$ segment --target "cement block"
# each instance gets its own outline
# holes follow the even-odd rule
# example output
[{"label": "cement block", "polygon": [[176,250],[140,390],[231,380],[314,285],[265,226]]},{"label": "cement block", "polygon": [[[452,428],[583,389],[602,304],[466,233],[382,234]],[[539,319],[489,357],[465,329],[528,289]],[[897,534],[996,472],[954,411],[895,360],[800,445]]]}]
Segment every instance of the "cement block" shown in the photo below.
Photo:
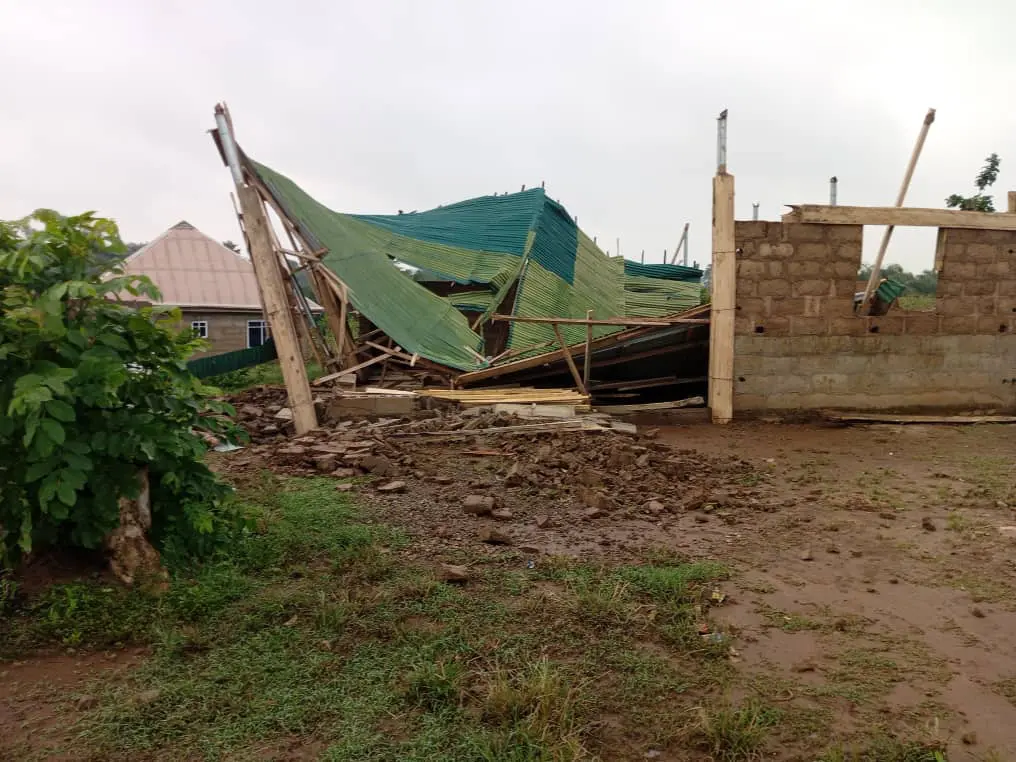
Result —
[{"label": "cement block", "polygon": [[849,279],[852,283],[856,283],[859,271],[851,262],[839,261],[832,262],[832,274],[838,279]]},{"label": "cement block", "polygon": [[862,336],[866,333],[867,327],[863,320],[857,317],[851,316],[845,317],[830,317],[829,322],[829,334],[832,336]]},{"label": "cement block", "polygon": [[791,281],[791,295],[796,296],[835,296],[833,282],[827,279],[800,279]]},{"label": "cement block", "polygon": [[772,376],[772,394],[777,395],[810,392],[810,378],[797,375]]},{"label": "cement block", "polygon": [[905,329],[905,316],[898,314],[887,314],[889,315],[878,317],[865,317],[861,319],[867,322],[867,329],[868,333],[876,333],[880,335],[899,335],[904,333]]},{"label": "cement block", "polygon": [[329,421],[338,421],[349,417],[368,416],[393,416],[397,417],[411,414],[415,407],[416,398],[412,396],[391,396],[372,395],[363,397],[345,396],[334,397],[328,400],[324,418]]},{"label": "cement block", "polygon": [[948,279],[943,276],[939,280],[937,286],[937,297],[962,296],[964,282],[961,280],[956,280]]},{"label": "cement block", "polygon": [[768,337],[785,337],[790,335],[790,318],[784,316],[772,315],[768,317],[757,321],[756,330],[756,334],[763,334]]},{"label": "cement block", "polygon": [[740,246],[741,239],[765,239],[767,235],[767,227],[769,223],[765,221],[735,221],[734,226],[736,245]]},{"label": "cement block", "polygon": [[943,254],[943,262],[962,263],[970,261],[968,257],[967,248],[968,244],[963,242],[957,242],[951,235],[947,241]]},{"label": "cement block", "polygon": [[967,261],[983,264],[995,262],[1000,252],[998,247],[992,244],[986,243],[971,243],[966,248]]},{"label": "cement block", "polygon": [[943,316],[940,329],[942,333],[955,335],[960,334],[972,334],[976,333],[977,327],[977,317],[972,315],[965,315],[963,316]]},{"label": "cement block", "polygon": [[997,281],[992,279],[986,279],[976,280],[972,279],[964,282],[964,296],[980,296],[993,295],[996,293]]},{"label": "cement block", "polygon": [[977,317],[977,334],[994,334],[999,333],[1003,334],[1009,331],[1009,321],[1006,317],[1001,317],[993,315],[982,315]]},{"label": "cement block", "polygon": [[851,244],[849,245],[839,245],[832,248],[831,255],[833,260],[852,264],[855,272],[859,272],[862,258],[862,249],[860,244]]},{"label": "cement block", "polygon": [[830,226],[815,224],[803,223],[783,223],[783,234],[784,240],[795,242],[821,242],[826,240],[826,235],[827,231]]},{"label": "cement block", "polygon": [[829,273],[829,265],[827,262],[813,261],[803,261],[796,258],[787,262],[787,276],[792,279],[814,279],[827,277]]},{"label": "cement block", "polygon": [[758,282],[758,296],[787,297],[791,296],[791,281],[784,279],[766,279]]},{"label": "cement block", "polygon": [[1011,297],[1016,296],[1016,279],[1003,279],[998,281],[997,285],[996,294],[1001,297]]},{"label": "cement block", "polygon": [[1011,261],[1006,259],[990,263],[977,265],[977,278],[983,278],[996,279],[1009,278],[1016,273],[1016,260]]},{"label": "cement block", "polygon": [[738,293],[736,301],[736,306],[740,316],[747,318],[764,316],[769,313],[768,306],[769,300],[768,298],[744,296]]},{"label": "cement block", "polygon": [[973,297],[962,296],[960,297],[943,297],[937,301],[937,311],[940,315],[949,317],[975,315],[977,307],[977,300]]},{"label": "cement block", "polygon": [[845,393],[850,391],[851,378],[848,374],[834,373],[820,373],[811,376],[811,385],[813,393],[835,394]]},{"label": "cement block", "polygon": [[827,263],[833,259],[832,247],[825,243],[801,243],[796,246],[794,259],[797,261],[814,261],[823,263]]},{"label": "cement block", "polygon": [[908,335],[930,335],[937,334],[939,330],[940,316],[932,311],[927,313],[907,313],[905,316],[905,333]]},{"label": "cement block", "polygon": [[760,243],[758,247],[758,257],[765,259],[788,259],[794,255],[794,245],[787,243],[770,243]]},{"label": "cement block", "polygon": [[742,259],[736,262],[737,277],[742,278],[757,278],[760,276],[765,276],[767,270],[765,261],[745,259]]},{"label": "cement block", "polygon": [[736,296],[739,297],[744,296],[753,297],[758,295],[758,281],[752,278],[738,278],[736,282],[735,291]]},{"label": "cement block", "polygon": [[828,332],[828,321],[822,317],[807,317],[796,315],[790,317],[790,330],[792,335],[797,336],[825,336]]},{"label": "cement block", "polygon": [[767,265],[766,275],[771,278],[781,278],[786,277],[788,273],[785,260],[771,260],[766,263]]},{"label": "cement block", "polygon": [[827,237],[828,241],[861,244],[863,239],[863,225],[832,225],[828,226]]},{"label": "cement block", "polygon": [[976,264],[969,262],[962,262],[952,261],[946,258],[942,268],[942,276],[947,279],[967,281],[976,277]]}]

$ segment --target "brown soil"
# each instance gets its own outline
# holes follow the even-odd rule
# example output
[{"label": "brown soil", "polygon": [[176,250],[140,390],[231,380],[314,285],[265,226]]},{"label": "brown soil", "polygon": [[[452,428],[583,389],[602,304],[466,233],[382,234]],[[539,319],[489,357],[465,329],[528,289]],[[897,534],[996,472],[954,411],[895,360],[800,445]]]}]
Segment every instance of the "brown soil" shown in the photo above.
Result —
[{"label": "brown soil", "polygon": [[[726,586],[727,602],[714,613],[722,621],[744,678],[737,691],[749,686],[803,724],[808,716],[827,718],[839,739],[881,728],[913,738],[935,737],[949,741],[949,760],[1016,759],[1016,708],[1010,701],[1016,681],[1016,575],[1012,561],[1016,530],[1016,440],[1010,427],[853,426],[849,427],[739,423],[721,428],[702,424],[663,427],[655,437],[629,436],[610,431],[487,436],[458,432],[456,438],[390,437],[370,424],[357,424],[295,440],[260,429],[251,448],[212,457],[217,467],[238,481],[253,480],[262,469],[301,475],[336,473],[336,485],[349,483],[350,474],[374,474],[374,480],[353,479],[354,489],[376,512],[377,520],[404,528],[412,539],[405,553],[428,562],[466,563],[482,552],[505,563],[540,564],[550,553],[628,563],[657,550],[725,562],[737,572]],[[38,682],[72,663],[80,670],[107,668],[99,656],[93,661],[39,662],[16,683],[0,678],[0,738],[18,732],[25,717],[38,717],[44,729],[69,703],[33,704]],[[463,500],[470,495],[491,497],[502,518],[466,513]],[[507,545],[482,542],[491,528],[503,534]],[[403,492],[381,493],[377,486],[401,480]],[[830,739],[822,734],[812,748],[823,748]]]}]

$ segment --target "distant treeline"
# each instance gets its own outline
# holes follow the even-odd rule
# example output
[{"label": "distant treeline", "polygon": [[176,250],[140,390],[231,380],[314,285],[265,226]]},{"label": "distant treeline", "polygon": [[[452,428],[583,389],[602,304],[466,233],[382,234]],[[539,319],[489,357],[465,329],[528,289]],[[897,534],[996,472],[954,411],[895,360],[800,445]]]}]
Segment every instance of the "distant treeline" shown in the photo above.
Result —
[{"label": "distant treeline", "polygon": [[[881,278],[888,278],[901,283],[907,287],[907,293],[935,295],[937,286],[937,274],[932,270],[925,270],[917,274],[908,271],[898,264],[891,264],[881,268]],[[858,281],[867,281],[872,271],[872,265],[863,265],[859,272]]]}]

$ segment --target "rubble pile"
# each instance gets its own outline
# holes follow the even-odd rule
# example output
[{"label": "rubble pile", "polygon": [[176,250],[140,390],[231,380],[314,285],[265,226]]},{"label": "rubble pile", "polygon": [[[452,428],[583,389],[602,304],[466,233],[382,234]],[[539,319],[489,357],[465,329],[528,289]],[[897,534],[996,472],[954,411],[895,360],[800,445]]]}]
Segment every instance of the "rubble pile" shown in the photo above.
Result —
[{"label": "rubble pile", "polygon": [[536,422],[509,414],[486,411],[416,411],[413,416],[395,419],[346,420],[299,437],[286,436],[288,422],[277,417],[285,401],[284,394],[253,390],[234,400],[241,421],[251,433],[253,446],[231,458],[237,464],[257,462],[276,472],[295,475],[321,475],[334,477],[340,490],[354,489],[386,499],[388,494],[439,504],[451,513],[502,520],[525,517],[547,524],[566,514],[576,520],[589,521],[614,515],[658,517],[695,510],[727,517],[733,509],[772,510],[757,485],[754,466],[738,458],[708,456],[695,451],[677,449],[648,433],[628,434],[605,428],[593,431],[569,430],[569,421]]}]

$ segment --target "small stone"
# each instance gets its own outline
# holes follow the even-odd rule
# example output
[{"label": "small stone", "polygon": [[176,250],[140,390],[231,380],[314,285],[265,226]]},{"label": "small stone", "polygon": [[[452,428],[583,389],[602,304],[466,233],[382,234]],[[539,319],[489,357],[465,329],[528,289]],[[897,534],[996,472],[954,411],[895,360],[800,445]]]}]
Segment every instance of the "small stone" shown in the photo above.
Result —
[{"label": "small stone", "polygon": [[962,744],[972,746],[978,744],[978,739],[976,733],[971,731],[963,734],[961,738]]},{"label": "small stone", "polygon": [[380,476],[389,476],[396,474],[396,468],[390,459],[382,455],[368,455],[359,462],[360,467],[373,474]]},{"label": "small stone", "polygon": [[709,516],[702,514],[695,514],[694,519],[696,523],[704,524],[709,522]]},{"label": "small stone", "polygon": [[582,514],[582,519],[589,520],[600,518],[607,515],[606,511],[602,510],[603,509],[593,507],[585,510]]},{"label": "small stone", "polygon": [[926,531],[932,532],[937,530],[936,525],[930,517],[923,517],[921,523],[922,528]]},{"label": "small stone", "polygon": [[444,539],[450,538],[452,536],[452,532],[449,527],[443,525],[438,527],[435,531],[435,536]]},{"label": "small stone", "polygon": [[859,558],[863,555],[862,551],[854,549],[850,551],[850,553],[851,557],[855,558]]},{"label": "small stone", "polygon": [[986,614],[982,609],[978,607],[974,607],[971,612],[974,617],[981,618],[985,618]]},{"label": "small stone", "polygon": [[519,550],[524,553],[534,554],[538,554],[542,553],[542,548],[538,546],[530,544],[527,544],[519,546]]},{"label": "small stone", "polygon": [[477,516],[490,514],[496,508],[496,499],[491,496],[473,494],[465,497],[463,501],[463,508],[464,512]]},{"label": "small stone", "polygon": [[461,565],[442,564],[439,570],[438,579],[444,582],[455,583],[463,583],[469,580],[470,577],[468,567]]},{"label": "small stone", "polygon": [[349,492],[355,489],[355,485],[354,484],[347,482],[336,485],[336,491],[341,492]]},{"label": "small stone", "polygon": [[602,483],[602,479],[598,473],[590,469],[586,469],[576,474],[576,481],[580,484],[590,487],[599,487]]},{"label": "small stone", "polygon": [[885,511],[880,511],[878,514],[879,517],[885,520],[896,520],[897,517],[896,512],[887,510]]},{"label": "small stone", "polygon": [[335,456],[329,456],[320,456],[315,459],[315,467],[320,472],[327,473],[331,473],[335,471],[339,462]]},{"label": "small stone", "polygon": [[335,469],[331,474],[332,478],[343,479],[352,478],[358,476],[360,472],[356,468],[341,467]]},{"label": "small stone", "polygon": [[663,756],[663,752],[657,749],[650,749],[643,755],[645,759],[657,759]]},{"label": "small stone", "polygon": [[636,459],[636,466],[643,468],[648,467],[650,460],[650,455],[648,452],[643,454]]},{"label": "small stone", "polygon": [[299,445],[292,445],[277,450],[277,454],[287,456],[301,457],[307,455],[307,448]]},{"label": "small stone", "polygon": [[826,552],[830,554],[839,554],[840,552],[839,548],[834,545],[830,545],[826,548]]},{"label": "small stone", "polygon": [[604,492],[585,487],[579,488],[579,497],[582,502],[589,507],[597,509],[605,512],[612,507],[612,502]]},{"label": "small stone", "polygon": [[889,579],[889,583],[892,584],[899,584],[899,579],[894,577]]},{"label": "small stone", "polygon": [[644,505],[644,509],[651,513],[656,514],[662,513],[665,509],[664,504],[656,500],[651,500]]},{"label": "small stone", "polygon": [[285,407],[277,411],[274,417],[281,420],[285,420],[289,421],[293,420],[293,413],[289,408]]},{"label": "small stone", "polygon": [[793,671],[797,673],[805,673],[816,672],[816,667],[814,663],[808,662],[804,662],[794,666]]},{"label": "small stone", "polygon": [[141,692],[135,697],[136,703],[143,705],[148,705],[157,701],[161,696],[161,691],[158,689],[150,689]]},{"label": "small stone", "polygon": [[553,527],[554,523],[552,517],[545,515],[540,515],[542,516],[537,516],[535,522],[537,527],[541,529],[547,529]]},{"label": "small stone", "polygon": [[387,494],[402,493],[406,491],[406,483],[403,481],[391,481],[377,487],[377,491],[383,493]]},{"label": "small stone", "polygon": [[800,555],[800,560],[805,561],[813,561],[814,557],[811,549],[805,549]]},{"label": "small stone", "polygon": [[510,537],[503,532],[496,528],[490,527],[480,530],[479,537],[480,541],[487,544],[496,545],[511,545],[512,541]]},{"label": "small stone", "polygon": [[258,418],[264,416],[264,409],[255,405],[247,404],[240,407],[238,411],[240,416],[248,418]]},{"label": "small stone", "polygon": [[866,587],[866,592],[871,593],[873,594],[878,592],[877,588],[872,587],[868,587],[867,589]]},{"label": "small stone", "polygon": [[491,511],[489,515],[493,518],[497,520],[511,520],[514,516],[513,512],[507,509],[496,509]]},{"label": "small stone", "polygon": [[98,698],[95,696],[86,694],[79,697],[75,702],[75,706],[78,711],[87,711],[93,709],[98,703]]},{"label": "small stone", "polygon": [[436,484],[441,485],[448,485],[453,483],[455,481],[451,477],[438,475],[431,477],[431,481]]}]

